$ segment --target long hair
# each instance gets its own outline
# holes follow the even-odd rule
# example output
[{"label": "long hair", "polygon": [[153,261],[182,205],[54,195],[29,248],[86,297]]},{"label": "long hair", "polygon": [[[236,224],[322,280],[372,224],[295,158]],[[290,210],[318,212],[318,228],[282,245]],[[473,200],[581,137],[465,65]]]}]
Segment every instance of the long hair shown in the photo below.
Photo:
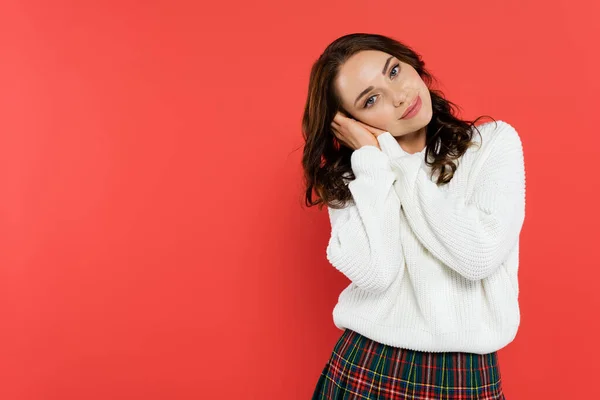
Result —
[{"label": "long hair", "polygon": [[353,197],[344,179],[355,179],[351,166],[350,160],[353,149],[342,144],[334,135],[331,126],[334,117],[338,111],[342,111],[341,101],[334,87],[334,83],[341,66],[355,53],[366,50],[377,50],[387,53],[412,66],[419,74],[429,89],[431,95],[433,115],[426,128],[426,146],[425,161],[431,168],[431,176],[438,172],[437,185],[446,184],[451,180],[457,167],[457,161],[473,143],[472,139],[474,130],[480,133],[475,124],[482,116],[473,121],[461,120],[456,115],[458,108],[455,104],[445,99],[442,92],[431,87],[436,80],[427,70],[421,56],[405,44],[391,38],[377,34],[353,33],[341,37],[332,42],[312,66],[310,74],[307,99],[302,120],[302,133],[305,141],[302,160],[305,188],[305,204],[309,207],[317,205],[322,208],[325,204],[333,208],[342,208]]}]

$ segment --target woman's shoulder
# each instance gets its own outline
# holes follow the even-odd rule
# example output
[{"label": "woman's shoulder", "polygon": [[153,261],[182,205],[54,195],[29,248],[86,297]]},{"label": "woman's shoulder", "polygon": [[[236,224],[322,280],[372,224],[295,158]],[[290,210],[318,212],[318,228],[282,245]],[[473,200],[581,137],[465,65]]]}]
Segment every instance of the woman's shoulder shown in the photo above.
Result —
[{"label": "woman's shoulder", "polygon": [[472,140],[474,142],[478,144],[477,148],[495,148],[500,147],[505,148],[522,147],[521,137],[515,127],[508,122],[503,120],[496,120],[483,123],[475,127],[480,134],[481,135],[474,134]]},{"label": "woman's shoulder", "polygon": [[477,131],[478,129],[485,140],[486,137],[490,138],[494,138],[497,136],[502,136],[506,138],[510,136],[518,138],[519,135],[516,129],[509,122],[502,120],[496,120],[494,121],[489,121],[481,124],[477,126]]}]

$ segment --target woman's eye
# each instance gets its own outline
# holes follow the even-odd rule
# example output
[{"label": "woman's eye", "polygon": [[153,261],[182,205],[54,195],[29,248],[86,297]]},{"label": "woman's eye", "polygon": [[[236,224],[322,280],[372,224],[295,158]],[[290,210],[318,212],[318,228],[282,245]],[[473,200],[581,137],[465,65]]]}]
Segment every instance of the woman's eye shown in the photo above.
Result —
[{"label": "woman's eye", "polygon": [[[396,73],[392,74],[393,71],[399,69],[400,64],[396,64],[392,69],[390,73],[390,76],[393,77],[397,76],[399,72],[397,71]],[[373,104],[375,103],[371,102],[369,101],[371,100],[378,96],[372,96],[365,102],[364,107],[364,108],[368,108]]]},{"label": "woman's eye", "polygon": [[369,102],[372,98],[373,99],[377,96],[372,96],[368,98],[364,105],[364,108],[369,108],[368,106],[372,105],[373,103],[372,101],[371,103]]}]

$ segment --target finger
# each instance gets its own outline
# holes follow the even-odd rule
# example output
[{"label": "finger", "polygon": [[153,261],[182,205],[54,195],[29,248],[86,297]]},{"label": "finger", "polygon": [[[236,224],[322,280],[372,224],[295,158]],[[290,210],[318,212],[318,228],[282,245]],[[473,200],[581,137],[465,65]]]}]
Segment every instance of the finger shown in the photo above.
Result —
[{"label": "finger", "polygon": [[370,131],[379,134],[386,132],[386,131],[364,123],[360,121],[356,121],[364,127],[368,129]]},{"label": "finger", "polygon": [[339,111],[336,113],[336,117],[335,115],[334,120],[336,120],[340,123],[344,122],[348,120],[355,120],[352,117],[347,115],[340,111]]},{"label": "finger", "polygon": [[337,141],[341,143],[346,144],[346,142],[343,137],[338,133],[340,132],[334,131],[334,135]]},{"label": "finger", "polygon": [[334,135],[337,140],[343,143],[345,143],[346,142],[344,136],[336,129],[332,129]]},{"label": "finger", "polygon": [[333,132],[335,136],[339,136],[340,132],[339,134],[339,129],[340,129],[339,125],[333,126],[332,124],[332,132]]},{"label": "finger", "polygon": [[366,129],[372,134],[375,128],[371,126],[360,121],[356,121],[357,123]]},{"label": "finger", "polygon": [[340,123],[345,117],[342,113],[338,111],[332,120],[338,123]]}]

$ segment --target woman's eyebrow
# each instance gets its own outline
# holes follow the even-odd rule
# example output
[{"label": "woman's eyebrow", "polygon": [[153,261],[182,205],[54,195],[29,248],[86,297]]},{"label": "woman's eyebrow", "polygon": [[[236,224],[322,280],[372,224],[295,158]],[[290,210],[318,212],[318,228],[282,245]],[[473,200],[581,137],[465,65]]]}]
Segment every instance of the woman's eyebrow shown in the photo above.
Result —
[{"label": "woman's eyebrow", "polygon": [[[370,86],[364,90],[359,94],[354,103],[354,106],[356,106],[356,104],[360,99],[363,96],[369,92],[375,87],[372,86]],[[382,70],[382,75],[385,75],[387,69],[391,59],[394,57],[392,56],[391,56],[387,58],[387,59]]]}]

